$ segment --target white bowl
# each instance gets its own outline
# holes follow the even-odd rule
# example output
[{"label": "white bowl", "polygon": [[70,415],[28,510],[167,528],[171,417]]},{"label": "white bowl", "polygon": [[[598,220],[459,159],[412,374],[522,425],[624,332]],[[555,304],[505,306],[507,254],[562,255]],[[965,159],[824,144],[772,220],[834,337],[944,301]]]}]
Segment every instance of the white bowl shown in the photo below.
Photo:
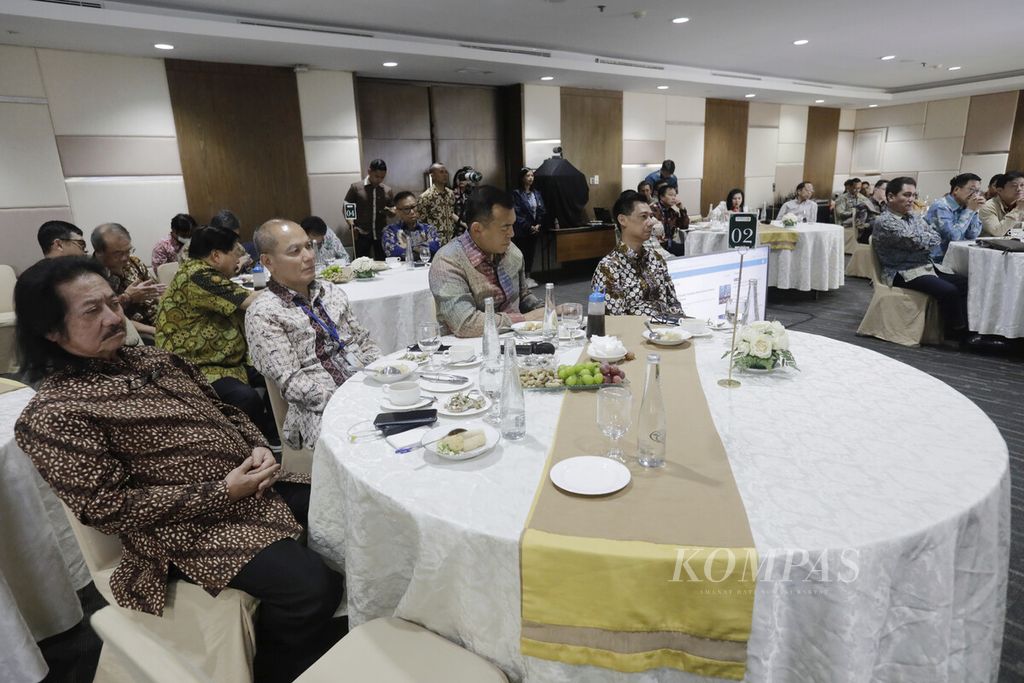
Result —
[{"label": "white bowl", "polygon": [[[409,377],[418,368],[417,364],[410,361],[390,360],[380,359],[366,366],[364,375],[367,377],[383,384],[389,384],[403,380]],[[386,366],[390,366],[399,368],[403,371],[397,374],[385,375],[376,371]]]}]

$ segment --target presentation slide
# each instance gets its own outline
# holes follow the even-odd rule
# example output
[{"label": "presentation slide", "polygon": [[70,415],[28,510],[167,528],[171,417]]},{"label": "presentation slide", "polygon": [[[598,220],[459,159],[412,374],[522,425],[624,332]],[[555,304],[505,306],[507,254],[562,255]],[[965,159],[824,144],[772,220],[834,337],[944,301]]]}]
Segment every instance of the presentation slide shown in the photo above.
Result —
[{"label": "presentation slide", "polygon": [[768,268],[769,246],[761,246],[746,251],[743,262],[742,283],[738,283],[740,260],[740,252],[731,250],[701,255],[677,257],[667,261],[668,269],[684,311],[687,315],[702,319],[725,319],[726,307],[734,308],[736,304],[734,297],[738,291],[741,317],[743,312],[750,280],[757,280],[758,310],[760,317],[764,317]]}]

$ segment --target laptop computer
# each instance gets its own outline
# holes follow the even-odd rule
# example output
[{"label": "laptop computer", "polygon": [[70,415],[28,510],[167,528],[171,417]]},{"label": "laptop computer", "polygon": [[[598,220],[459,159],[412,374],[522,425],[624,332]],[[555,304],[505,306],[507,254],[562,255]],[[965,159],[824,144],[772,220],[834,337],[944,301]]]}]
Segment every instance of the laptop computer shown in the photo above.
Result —
[{"label": "laptop computer", "polygon": [[978,244],[986,247],[1003,251],[1014,252],[1024,252],[1024,243],[1015,239],[1001,238],[980,238],[976,240]]},{"label": "laptop computer", "polygon": [[609,209],[602,207],[594,207],[594,214],[597,221],[608,224],[613,224],[612,216]]}]

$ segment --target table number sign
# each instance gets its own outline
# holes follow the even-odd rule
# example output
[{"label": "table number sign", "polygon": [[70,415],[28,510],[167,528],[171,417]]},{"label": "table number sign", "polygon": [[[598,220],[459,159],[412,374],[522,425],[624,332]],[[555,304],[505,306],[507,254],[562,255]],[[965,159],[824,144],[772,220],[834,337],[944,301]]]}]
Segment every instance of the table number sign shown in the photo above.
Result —
[{"label": "table number sign", "polygon": [[356,209],[356,203],[346,202],[344,204],[344,218],[347,220],[354,220],[357,218]]},{"label": "table number sign", "polygon": [[750,213],[737,213],[731,215],[729,220],[728,243],[729,248],[744,247],[751,248],[755,246],[756,240],[757,215]]}]

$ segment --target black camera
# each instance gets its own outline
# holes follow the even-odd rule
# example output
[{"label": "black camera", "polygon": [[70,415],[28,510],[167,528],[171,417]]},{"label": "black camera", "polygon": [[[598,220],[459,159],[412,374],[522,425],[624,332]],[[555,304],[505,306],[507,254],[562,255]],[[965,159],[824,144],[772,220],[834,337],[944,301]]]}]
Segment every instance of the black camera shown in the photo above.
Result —
[{"label": "black camera", "polygon": [[473,184],[479,184],[483,179],[483,175],[478,171],[470,167],[467,167],[463,175],[466,180]]}]

